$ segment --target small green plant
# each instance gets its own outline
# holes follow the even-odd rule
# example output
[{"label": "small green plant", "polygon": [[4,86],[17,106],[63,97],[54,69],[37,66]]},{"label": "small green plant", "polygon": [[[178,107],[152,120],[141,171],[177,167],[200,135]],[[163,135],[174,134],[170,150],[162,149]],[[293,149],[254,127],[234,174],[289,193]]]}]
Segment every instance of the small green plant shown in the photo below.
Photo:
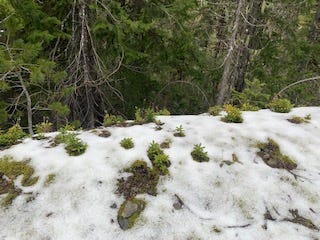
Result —
[{"label": "small green plant", "polygon": [[169,159],[168,155],[164,154],[158,154],[160,155],[156,155],[153,163],[155,168],[159,173],[161,175],[167,175],[169,173],[168,168],[171,164],[170,160]]},{"label": "small green plant", "polygon": [[160,110],[156,113],[158,115],[162,115],[167,116],[171,114],[170,111],[165,108]]},{"label": "small green plant", "polygon": [[153,122],[156,120],[155,117],[156,113],[152,108],[148,108],[144,110],[140,109],[141,108],[136,108],[135,115],[135,122],[139,124],[141,124]]},{"label": "small green plant", "polygon": [[309,123],[309,120],[308,119],[297,116],[293,116],[292,118],[286,120],[288,121],[295,124],[308,123]]},{"label": "small green plant", "polygon": [[0,133],[0,147],[4,147],[11,146],[17,143],[18,143],[18,141],[26,136],[26,135],[19,124],[15,124],[15,125],[8,129],[9,130],[5,133]]},{"label": "small green plant", "polygon": [[199,144],[195,144],[192,153],[191,151],[191,155],[194,161],[201,162],[208,162],[209,160],[208,154],[204,150],[205,147],[201,145],[201,143]]},{"label": "small green plant", "polygon": [[290,112],[293,106],[290,101],[291,100],[285,99],[274,99],[269,105],[271,111],[282,113],[286,113]]},{"label": "small green plant", "polygon": [[80,155],[84,153],[87,147],[87,144],[86,144],[78,138],[77,138],[75,133],[71,133],[64,129],[60,129],[60,133],[56,136],[54,141],[55,141],[56,144],[63,143],[65,144],[65,149],[70,156],[76,156]]},{"label": "small green plant", "polygon": [[53,128],[53,124],[46,119],[44,121],[35,125],[35,129],[37,134],[52,132]]},{"label": "small green plant", "polygon": [[134,147],[134,143],[132,139],[133,138],[123,138],[120,143],[121,146],[126,149],[130,149]]},{"label": "small green plant", "polygon": [[46,177],[45,184],[45,185],[49,185],[55,181],[56,175],[57,174],[50,174]]},{"label": "small green plant", "polygon": [[159,155],[164,154],[163,150],[161,149],[159,144],[153,141],[150,144],[148,149],[147,152],[148,158],[152,161],[150,162],[154,162],[156,156]]},{"label": "small green plant", "polygon": [[123,117],[115,115],[113,115],[106,113],[104,117],[104,121],[103,125],[107,127],[108,126],[109,126],[119,123],[123,123],[125,121]]},{"label": "small green plant", "polygon": [[311,120],[311,114],[308,114],[303,118],[308,121]]},{"label": "small green plant", "polygon": [[183,128],[181,124],[180,126],[176,127],[175,131],[174,136],[179,137],[185,137],[184,129]]},{"label": "small green plant", "polygon": [[208,113],[213,116],[217,116],[221,114],[220,113],[222,110],[223,109],[219,106],[213,106],[208,109]]},{"label": "small green plant", "polygon": [[241,111],[237,107],[230,104],[226,104],[224,107],[225,111],[226,111],[227,115],[222,118],[222,121],[229,123],[242,123],[243,121],[242,115]]},{"label": "small green plant", "polygon": [[258,111],[259,109],[259,107],[252,105],[249,103],[244,103],[243,105],[242,103],[241,110],[244,111]]}]

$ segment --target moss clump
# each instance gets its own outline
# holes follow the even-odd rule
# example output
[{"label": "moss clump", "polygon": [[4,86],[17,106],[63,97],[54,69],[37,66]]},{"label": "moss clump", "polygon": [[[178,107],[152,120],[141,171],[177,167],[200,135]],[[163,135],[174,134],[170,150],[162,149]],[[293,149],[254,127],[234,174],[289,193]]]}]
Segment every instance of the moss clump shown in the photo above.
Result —
[{"label": "moss clump", "polygon": [[191,151],[191,155],[194,161],[201,162],[208,162],[209,160],[209,156],[208,158],[207,152],[204,151],[205,146],[204,148],[201,144],[201,143],[199,144],[195,144],[192,153]]},{"label": "moss clump", "polygon": [[131,228],[134,226],[135,222],[141,213],[145,208],[146,204],[144,200],[133,198],[135,199],[127,200],[120,206],[117,217],[118,222],[121,228],[121,229],[126,230]]},{"label": "moss clump", "polygon": [[124,138],[120,141],[120,145],[125,149],[130,149],[134,147],[134,143],[132,139],[133,138]]},{"label": "moss clump", "polygon": [[295,124],[309,123],[309,120],[308,119],[297,116],[293,116],[292,118],[286,120],[288,121]]},{"label": "moss clump", "polygon": [[228,123],[242,123],[243,121],[242,115],[241,111],[237,107],[230,104],[226,104],[224,107],[225,111],[226,111],[227,115],[224,116],[221,120]]},{"label": "moss clump", "polygon": [[56,177],[56,174],[49,174],[46,179],[45,181],[45,185],[48,185],[54,182]]},{"label": "moss clump", "polygon": [[38,177],[31,177],[34,173],[34,169],[30,166],[28,165],[28,161],[18,162],[19,161],[15,161],[10,157],[6,156],[0,159],[0,173],[2,173],[12,181],[14,181],[18,176],[23,175],[22,182],[22,186],[30,186],[36,184],[38,180]]},{"label": "moss clump", "polygon": [[21,181],[21,185],[26,187],[31,186],[37,183],[39,177],[32,177],[34,173],[34,169],[29,165],[28,166],[28,161],[19,162],[14,160],[10,157],[6,156],[0,159],[0,194],[8,194],[2,201],[2,206],[6,206],[10,205],[15,198],[20,195],[22,191],[14,185],[14,182],[18,176],[23,175],[23,177]]},{"label": "moss clump", "polygon": [[274,100],[269,104],[270,110],[275,112],[282,113],[286,113],[290,112],[293,106],[290,101],[291,100],[285,99],[278,99]]},{"label": "moss clump", "polygon": [[156,188],[159,180],[159,172],[154,169],[148,168],[147,163],[141,160],[136,160],[129,168],[125,169],[125,172],[132,173],[132,175],[125,179],[123,178],[118,179],[117,187],[117,192],[123,195],[126,199],[134,198],[138,194],[146,193],[154,196],[158,193]]},{"label": "moss clump", "polygon": [[261,150],[256,154],[261,157],[264,162],[269,166],[273,168],[277,168],[291,170],[296,168],[297,166],[296,162],[291,159],[287,156],[282,154],[280,151],[279,145],[273,140],[269,138],[267,143],[260,143],[256,146]]},{"label": "moss clump", "polygon": [[24,133],[20,125],[18,124],[17,124],[8,129],[9,130],[5,133],[0,133],[0,147],[6,147],[11,146],[18,143],[18,141],[26,136],[26,133]]}]

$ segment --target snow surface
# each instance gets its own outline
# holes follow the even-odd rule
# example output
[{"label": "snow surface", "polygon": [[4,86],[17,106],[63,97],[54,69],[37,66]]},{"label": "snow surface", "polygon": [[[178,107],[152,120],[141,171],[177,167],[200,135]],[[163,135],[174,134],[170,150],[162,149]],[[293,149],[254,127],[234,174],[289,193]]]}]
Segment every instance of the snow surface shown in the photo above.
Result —
[{"label": "snow surface", "polygon": [[[38,240],[117,239],[173,239],[177,240],[194,239],[230,239],[257,240],[320,239],[320,232],[282,219],[291,218],[290,209],[298,209],[300,215],[311,220],[316,226],[320,226],[320,107],[307,108],[296,108],[287,114],[274,113],[267,110],[243,113],[244,122],[240,124],[226,123],[220,121],[220,117],[214,117],[204,114],[196,116],[161,116],[157,118],[164,123],[162,131],[156,131],[153,123],[128,127],[112,127],[106,128],[113,134],[108,138],[100,137],[89,131],[80,131],[78,137],[88,144],[87,150],[83,155],[75,157],[68,156],[62,145],[49,149],[48,140],[40,140],[25,139],[22,143],[0,152],[0,156],[9,155],[19,160],[31,158],[30,164],[35,168],[35,174],[41,177],[36,186],[22,187],[24,191],[37,193],[34,201],[26,203],[27,195],[22,195],[15,199],[12,206],[8,209],[0,208],[0,240]],[[171,148],[163,150],[169,155],[172,164],[169,169],[170,175],[160,179],[157,196],[137,195],[148,203],[133,228],[126,231],[121,230],[117,222],[117,211],[124,198],[116,194],[117,179],[125,175],[121,169],[128,167],[137,159],[143,159],[151,166],[146,153],[148,146],[152,140],[160,143],[167,139],[172,139]],[[298,168],[292,172],[300,176],[297,180],[287,170],[269,168],[257,154],[257,142],[266,142],[269,137],[279,144],[282,153],[288,155],[297,162]],[[203,143],[211,161],[201,163],[193,161],[190,154],[194,144]],[[303,116],[311,114],[311,123],[294,124],[285,120],[292,116]],[[135,145],[133,149],[125,150],[118,143],[125,137],[133,138]],[[220,166],[223,160],[231,160],[234,152],[242,163]],[[186,205],[180,210],[173,209],[176,193]],[[181,124],[187,137],[173,137],[174,129]],[[47,174],[56,173],[56,180],[48,186],[44,184]],[[276,221],[264,221],[264,215],[267,208]],[[117,209],[109,208],[114,202],[118,205]],[[267,230],[261,227],[267,222]],[[47,135],[54,136],[56,132]]]}]

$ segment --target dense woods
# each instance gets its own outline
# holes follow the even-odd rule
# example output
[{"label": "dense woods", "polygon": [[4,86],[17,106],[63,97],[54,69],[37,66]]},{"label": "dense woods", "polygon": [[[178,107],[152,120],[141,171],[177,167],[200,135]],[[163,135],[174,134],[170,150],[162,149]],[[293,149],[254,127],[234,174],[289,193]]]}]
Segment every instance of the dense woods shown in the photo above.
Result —
[{"label": "dense woods", "polygon": [[227,103],[240,104],[239,97],[244,90],[258,95],[264,93],[265,104],[282,89],[291,84],[291,87],[281,92],[281,96],[289,99],[296,105],[319,105],[320,101],[320,6],[320,0],[214,0],[66,0],[52,1],[22,0],[0,0],[0,128],[5,129],[18,122],[32,134],[34,125],[47,118],[56,126],[74,122],[88,129],[102,123],[105,113],[121,115],[125,118],[133,118],[136,108],[152,108],[156,110],[166,108],[173,114],[194,114],[207,111],[208,107]]}]

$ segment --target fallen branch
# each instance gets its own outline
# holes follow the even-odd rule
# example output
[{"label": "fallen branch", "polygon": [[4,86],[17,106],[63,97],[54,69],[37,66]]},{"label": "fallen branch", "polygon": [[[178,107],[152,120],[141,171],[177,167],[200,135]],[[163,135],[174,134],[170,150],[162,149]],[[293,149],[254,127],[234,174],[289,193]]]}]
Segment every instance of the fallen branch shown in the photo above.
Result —
[{"label": "fallen branch", "polygon": [[320,80],[320,76],[316,76],[316,77],[309,78],[300,80],[291,84],[290,84],[284,88],[280,90],[277,94],[274,95],[273,99],[277,99],[281,94],[282,93],[293,86],[306,82],[313,81],[318,81]]}]

